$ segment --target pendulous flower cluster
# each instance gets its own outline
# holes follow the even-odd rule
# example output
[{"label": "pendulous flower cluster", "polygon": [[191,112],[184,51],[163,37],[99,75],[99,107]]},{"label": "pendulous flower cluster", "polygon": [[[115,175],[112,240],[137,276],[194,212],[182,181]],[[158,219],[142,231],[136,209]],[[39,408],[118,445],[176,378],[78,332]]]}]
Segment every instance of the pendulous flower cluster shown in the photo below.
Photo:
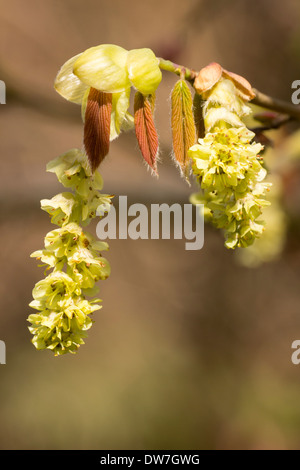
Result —
[{"label": "pendulous flower cluster", "polygon": [[[122,131],[135,127],[137,139],[144,158],[155,172],[158,149],[158,139],[153,120],[155,92],[162,78],[158,59],[150,49],[136,49],[128,51],[116,45],[106,44],[90,48],[70,59],[62,66],[56,77],[54,85],[57,92],[67,100],[81,105],[82,117],[84,123],[83,142],[83,151],[76,149],[71,150],[57,158],[48,164],[47,170],[56,174],[59,181],[68,191],[59,194],[50,199],[41,200],[41,208],[50,215],[52,223],[59,227],[45,235],[44,249],[34,252],[31,256],[41,260],[46,267],[46,272],[52,270],[45,279],[37,283],[33,290],[33,300],[30,305],[39,312],[29,316],[30,330],[34,336],[32,341],[37,349],[50,349],[57,355],[76,351],[85,338],[92,323],[91,314],[100,308],[99,299],[89,301],[86,297],[93,296],[97,291],[96,282],[107,278],[110,273],[109,262],[99,254],[108,249],[107,243],[97,241],[80,227],[88,225],[96,215],[103,216],[109,209],[112,197],[98,193],[104,185],[97,168],[109,151],[109,145]],[[134,116],[129,113],[131,87],[135,89]]]},{"label": "pendulous flower cluster", "polygon": [[264,197],[272,184],[264,182],[267,173],[262,164],[263,159],[260,155],[263,149],[262,145],[253,141],[255,134],[248,129],[241,119],[252,111],[245,103],[245,90],[240,90],[239,85],[236,81],[237,76],[231,77],[226,72],[220,75],[215,83],[207,89],[201,91],[205,100],[203,111],[205,130],[205,136],[189,149],[189,155],[192,161],[192,171],[198,177],[202,191],[191,196],[192,203],[204,204],[205,217],[209,220],[218,228],[224,230],[225,240],[225,247],[233,249],[239,247],[248,247],[261,235],[264,229],[264,224],[259,218],[262,212],[262,208],[270,204]]},{"label": "pendulous flower cluster", "polygon": [[[96,282],[107,278],[110,273],[109,262],[100,254],[109,248],[107,243],[99,241],[82,229],[97,215],[101,216],[109,210],[112,196],[100,194],[104,183],[97,169],[109,151],[110,143],[123,131],[134,128],[139,147],[145,161],[156,175],[159,147],[158,136],[154,122],[155,94],[162,78],[161,67],[170,70],[170,63],[157,58],[152,50],[145,48],[128,51],[116,45],[104,44],[86,50],[65,62],[57,74],[54,85],[57,92],[67,100],[81,105],[83,124],[83,150],[72,149],[49,163],[46,170],[56,174],[58,181],[68,190],[41,202],[41,208],[49,214],[52,223],[59,227],[46,234],[43,249],[34,252],[31,256],[40,260],[46,268],[47,277],[36,284],[33,290],[33,300],[29,305],[39,312],[29,315],[30,331],[33,335],[32,341],[37,349],[51,349],[57,357],[68,352],[75,353],[84,340],[92,323],[91,314],[100,308],[100,299],[88,300],[98,292]],[[227,71],[214,62],[198,73],[190,71],[187,78],[185,68],[171,64],[171,70],[181,76],[171,93],[172,111],[171,120],[174,156],[183,176],[187,179],[191,168],[201,184],[201,192],[191,196],[191,202],[204,204],[205,217],[225,233],[226,248],[248,247],[263,233],[264,225],[260,218],[263,207],[269,204],[264,195],[272,184],[265,182],[266,172],[262,163],[262,145],[254,141],[255,134],[247,129],[242,119],[252,111],[246,103],[254,97],[252,87],[243,77]],[[133,116],[129,111],[131,89],[135,90]],[[191,92],[185,81],[191,80],[196,92],[193,105]],[[196,145],[196,136],[201,137]]]},{"label": "pendulous flower cluster", "polygon": [[85,298],[95,295],[98,289],[95,283],[108,277],[110,273],[110,267],[108,262],[100,253],[108,249],[108,244],[97,240],[90,234],[82,230],[81,225],[87,225],[97,214],[97,209],[101,208],[102,213],[107,212],[111,203],[111,196],[99,194],[103,184],[101,176],[97,171],[92,175],[85,153],[77,149],[73,149],[57,158],[48,164],[47,170],[55,173],[59,181],[66,187],[74,191],[61,193],[49,200],[41,200],[41,207],[50,215],[52,223],[60,227],[46,234],[44,245],[44,249],[35,251],[31,256],[41,260],[47,271],[53,269],[45,278],[37,283],[33,290],[33,300],[29,306],[39,311],[27,317],[31,325],[28,330],[34,335],[32,341],[37,349],[51,349],[55,355],[61,355],[69,352],[74,353],[83,342],[92,323],[90,315],[101,307],[98,303],[100,299],[89,300]]}]

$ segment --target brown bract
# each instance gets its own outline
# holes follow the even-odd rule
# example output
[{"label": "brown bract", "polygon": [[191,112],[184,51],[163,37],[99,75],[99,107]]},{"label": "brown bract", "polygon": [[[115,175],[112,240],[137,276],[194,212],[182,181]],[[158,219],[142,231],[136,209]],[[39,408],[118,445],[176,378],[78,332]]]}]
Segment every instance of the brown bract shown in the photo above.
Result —
[{"label": "brown bract", "polygon": [[249,82],[243,77],[239,75],[229,71],[225,70],[220,64],[214,62],[201,69],[194,81],[194,87],[197,93],[202,94],[206,92],[212,88],[222,77],[229,79],[233,82],[236,88],[239,95],[243,100],[248,101],[252,100],[256,96]]},{"label": "brown bract", "polygon": [[222,76],[222,72],[223,70],[221,66],[217,63],[214,62],[201,69],[194,81],[194,87],[198,94],[202,94],[210,89],[219,81]]}]

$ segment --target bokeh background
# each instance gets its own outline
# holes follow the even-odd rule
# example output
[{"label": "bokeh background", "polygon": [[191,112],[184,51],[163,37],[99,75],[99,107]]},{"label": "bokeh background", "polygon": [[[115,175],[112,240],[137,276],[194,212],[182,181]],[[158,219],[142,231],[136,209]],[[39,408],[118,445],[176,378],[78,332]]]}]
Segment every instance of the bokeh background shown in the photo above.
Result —
[{"label": "bokeh background", "polygon": [[[82,146],[82,126],[79,107],[62,99],[53,89],[53,82],[59,68],[67,59],[89,47],[103,43],[114,43],[129,49],[149,46],[158,55],[198,69],[215,60],[228,69],[245,76],[254,87],[290,102],[292,81],[300,78],[300,6],[298,0],[228,0],[154,0],[150,1],[59,0],[11,0],[0,4],[0,78],[7,84],[7,105],[0,105],[1,203],[0,338],[6,342],[8,364],[0,366],[0,449],[300,449],[300,367],[291,363],[291,343],[300,337],[300,210],[299,173],[300,141],[297,125],[293,123],[276,133],[270,165],[282,184],[281,208],[286,217],[277,228],[276,248],[267,262],[244,265],[236,254],[224,248],[222,236],[209,226],[205,226],[205,244],[201,251],[185,251],[183,240],[112,240],[107,256],[113,269],[110,278],[99,285],[104,308],[94,314],[95,322],[84,345],[76,355],[56,357],[49,351],[35,351],[26,319],[31,310],[28,306],[34,284],[43,277],[43,269],[30,257],[31,252],[42,247],[44,235],[53,228],[46,213],[40,210],[40,199],[49,198],[62,190],[55,177],[45,171],[47,162],[69,149]],[[189,187],[180,177],[171,157],[169,95],[176,78],[165,73],[157,94],[156,122],[160,138],[159,180],[151,177],[140,156],[134,133],[123,134],[111,147],[111,152],[102,165],[105,193],[127,196],[130,203],[172,202],[187,203],[196,186]]]}]

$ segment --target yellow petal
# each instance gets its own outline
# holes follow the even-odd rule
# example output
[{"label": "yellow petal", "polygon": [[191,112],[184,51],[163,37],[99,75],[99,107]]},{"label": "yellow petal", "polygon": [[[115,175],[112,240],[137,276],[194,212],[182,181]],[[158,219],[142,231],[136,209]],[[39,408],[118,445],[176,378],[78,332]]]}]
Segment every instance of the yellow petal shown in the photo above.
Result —
[{"label": "yellow petal", "polygon": [[121,130],[126,131],[128,131],[134,128],[134,118],[128,111],[125,116],[121,126]]},{"label": "yellow petal", "polygon": [[153,52],[153,51],[147,48],[142,49],[135,49],[128,52],[127,65],[128,70],[129,78],[135,88],[139,91],[144,95],[153,94],[157,88],[162,78],[162,74],[158,64],[159,64],[159,61]]},{"label": "yellow petal", "polygon": [[129,109],[130,88],[123,92],[113,94],[112,109],[111,117],[110,136],[110,140],[114,140],[120,133],[122,128],[122,124],[124,120],[127,113],[128,107]]},{"label": "yellow petal", "polygon": [[104,92],[113,93],[118,93],[123,91],[130,87],[126,65],[128,51],[116,45],[105,44],[90,48],[80,55],[74,64],[74,74],[84,83],[89,86]]},{"label": "yellow petal", "polygon": [[221,121],[228,123],[232,127],[243,127],[244,125],[243,123],[236,114],[229,111],[225,108],[220,107],[218,108],[210,108],[207,113],[204,119],[206,132],[208,132],[214,127]]},{"label": "yellow petal", "polygon": [[73,68],[74,64],[81,55],[82,54],[78,54],[70,59],[62,66],[57,75],[55,81],[54,86],[57,92],[66,99],[73,102],[80,104],[85,93],[89,85],[84,84],[73,72]]},{"label": "yellow petal", "polygon": [[88,87],[83,96],[81,106],[81,113],[82,121],[85,122],[85,115],[87,104],[88,98],[90,91],[90,87]]},{"label": "yellow petal", "polygon": [[206,102],[204,106],[204,114],[206,109],[212,105],[214,106],[218,105],[226,108],[241,117],[251,114],[251,108],[245,104],[243,100],[238,96],[238,91],[233,82],[229,79],[221,78],[211,91]]}]

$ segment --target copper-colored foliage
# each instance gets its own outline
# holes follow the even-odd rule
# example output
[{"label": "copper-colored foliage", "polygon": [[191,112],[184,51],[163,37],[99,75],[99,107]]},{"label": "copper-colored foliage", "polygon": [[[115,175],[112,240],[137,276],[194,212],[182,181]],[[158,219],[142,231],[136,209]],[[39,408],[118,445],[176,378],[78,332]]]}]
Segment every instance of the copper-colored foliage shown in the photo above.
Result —
[{"label": "copper-colored foliage", "polygon": [[172,91],[171,98],[171,106],[172,104],[171,117],[172,135],[174,156],[180,167],[184,175],[187,176],[189,164],[188,151],[191,146],[196,142],[196,132],[192,108],[192,96],[188,86],[184,80],[179,80],[175,85]]},{"label": "copper-colored foliage", "polygon": [[110,136],[110,125],[112,105],[112,94],[102,92],[93,88],[91,88],[88,98],[85,115],[84,134],[84,145],[93,172],[94,172],[109,152]]},{"label": "copper-colored foliage", "polygon": [[145,160],[152,169],[157,173],[156,159],[157,157],[159,145],[157,132],[155,126],[153,116],[153,97],[148,97],[143,95],[139,92],[136,92],[134,100],[134,115],[135,131],[140,150]]}]

